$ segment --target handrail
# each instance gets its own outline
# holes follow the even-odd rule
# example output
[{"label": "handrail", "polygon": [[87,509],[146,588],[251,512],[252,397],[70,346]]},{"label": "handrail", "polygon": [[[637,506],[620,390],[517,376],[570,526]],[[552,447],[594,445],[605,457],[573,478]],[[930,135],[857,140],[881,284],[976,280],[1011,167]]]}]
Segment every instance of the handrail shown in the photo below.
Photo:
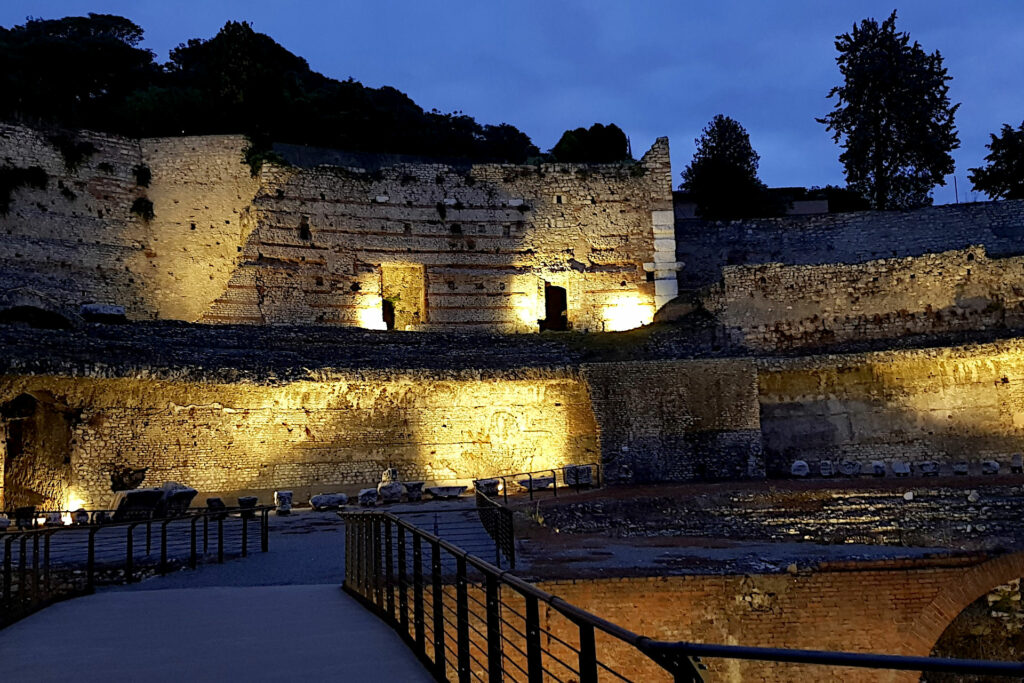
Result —
[{"label": "handrail", "polygon": [[[558,477],[560,471],[562,475],[562,488],[582,490],[584,484],[579,479],[578,469],[589,468],[594,474],[594,486],[600,488],[602,481],[602,465],[598,463],[587,463],[577,464],[567,463],[556,467],[540,470],[499,475],[488,477],[479,477],[473,480],[474,487],[477,487],[478,482],[490,479],[501,479],[504,504],[508,504],[509,479],[517,483],[518,478],[526,477],[528,481],[527,493],[531,502],[534,498],[534,484],[533,479],[534,475],[543,475],[552,477],[552,496],[557,497],[559,488]],[[577,470],[577,481],[572,483],[566,482],[565,471],[572,468]],[[592,484],[586,484],[588,488]]]},{"label": "handrail", "polygon": [[[537,604],[544,602],[578,628],[578,670],[572,671],[581,683],[596,683],[598,668],[611,669],[599,659],[593,633],[601,632],[635,649],[678,681],[703,681],[701,657],[885,669],[987,675],[1024,676],[1024,663],[830,651],[824,651],[659,641],[633,632],[570,603],[390,513],[371,511],[338,513],[346,523],[346,572],[344,588],[381,616],[401,634],[438,680],[449,680],[445,651],[458,655],[457,680],[469,680],[470,636],[468,602],[468,567],[481,572],[487,601],[478,603],[486,608],[486,629],[471,629],[485,643],[476,643],[474,658],[484,657],[490,681],[501,681],[510,650],[502,650],[509,637],[502,632],[503,608],[524,618],[525,649],[511,646],[526,658],[526,670],[513,662],[514,667],[528,673],[530,682],[544,680],[544,655],[567,665],[543,649]],[[434,623],[432,648],[428,646],[424,630],[425,618],[424,587],[430,587]],[[443,572],[441,550],[455,559],[455,608],[443,602],[454,600],[444,586],[452,586],[452,576]],[[525,602],[524,615],[514,611],[501,598],[501,587],[513,590]],[[453,636],[444,626],[445,610],[456,615],[457,638],[454,649],[448,645]],[[409,545],[413,548],[414,569],[411,580],[407,571]],[[422,571],[424,559],[429,559],[428,576]],[[409,587],[415,588],[409,606]],[[621,671],[613,674],[629,681]],[[425,543],[429,552],[420,551]],[[397,544],[391,542],[397,532]]]}]

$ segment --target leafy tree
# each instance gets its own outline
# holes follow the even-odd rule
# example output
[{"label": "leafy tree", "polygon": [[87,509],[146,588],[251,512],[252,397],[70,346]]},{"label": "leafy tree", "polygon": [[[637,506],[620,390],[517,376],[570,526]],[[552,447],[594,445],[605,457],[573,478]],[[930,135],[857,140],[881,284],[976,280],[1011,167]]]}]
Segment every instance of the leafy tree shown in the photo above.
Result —
[{"label": "leafy tree", "polygon": [[692,160],[682,173],[681,189],[689,193],[696,204],[698,215],[709,220],[731,219],[779,214],[782,208],[774,206],[768,196],[765,185],[757,178],[759,156],[753,149],[747,132],[742,125],[730,117],[718,113],[695,141],[697,148]]},{"label": "leafy tree", "polygon": [[849,186],[863,195],[875,209],[905,209],[931,204],[930,191],[936,184],[945,185],[944,176],[953,172],[954,163],[950,152],[960,146],[953,119],[960,104],[951,105],[948,95],[948,76],[939,51],[927,54],[917,42],[910,44],[909,34],[895,31],[896,11],[880,25],[873,19],[865,19],[849,33],[836,36],[837,62],[845,83],[831,89],[828,96],[837,100],[831,113],[820,119],[845,150],[840,156]]},{"label": "leafy tree", "polygon": [[589,129],[581,128],[565,131],[558,142],[549,152],[556,161],[574,163],[610,163],[631,159],[628,138],[621,129],[613,123],[606,126],[596,122]]},{"label": "leafy tree", "polygon": [[991,141],[985,147],[991,151],[985,158],[988,166],[969,169],[969,177],[975,190],[983,192],[993,199],[1024,199],[1024,121],[1017,130],[1006,124],[1002,126],[999,136],[990,133]]}]

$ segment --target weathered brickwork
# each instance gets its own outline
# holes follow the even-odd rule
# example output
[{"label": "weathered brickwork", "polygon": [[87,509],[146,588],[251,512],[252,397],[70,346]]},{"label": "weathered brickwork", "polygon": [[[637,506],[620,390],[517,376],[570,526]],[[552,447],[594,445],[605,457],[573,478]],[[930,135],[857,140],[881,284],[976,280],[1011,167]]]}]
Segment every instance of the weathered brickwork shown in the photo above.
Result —
[{"label": "weathered brickwork", "polygon": [[[384,328],[386,303],[396,310],[396,329],[477,328],[514,332],[536,331],[545,316],[546,285],[565,289],[568,325],[578,330],[624,329],[652,321],[656,309],[675,296],[675,245],[672,231],[671,174],[667,139],[661,137],[639,163],[598,165],[546,164],[540,166],[401,164],[374,171],[326,166],[305,168],[266,165],[256,179],[242,162],[243,137],[217,136],[132,140],[81,131],[77,140],[96,149],[71,170],[43,132],[3,123],[0,127],[0,163],[19,168],[42,167],[49,177],[47,189],[16,188],[8,216],[0,218],[0,291],[2,308],[26,305],[73,314],[84,302],[123,305],[130,318],[267,324],[318,323]],[[152,202],[154,216],[148,219],[130,209],[141,198]],[[144,167],[152,173],[148,186],[140,185],[135,170]]]},{"label": "weathered brickwork", "polygon": [[113,380],[7,376],[0,383],[0,403],[26,394],[49,397],[69,420],[66,443],[28,444],[40,453],[32,462],[48,457],[70,467],[70,476],[59,477],[16,459],[6,481],[13,487],[6,503],[63,504],[72,494],[93,508],[109,503],[112,471],[147,468],[144,486],[179,480],[205,493],[296,489],[299,494],[375,483],[384,467],[396,466],[405,480],[465,480],[498,472],[514,472],[596,461],[599,457],[597,430],[584,384],[570,374],[538,372],[461,379],[413,373],[340,376],[328,381],[288,383],[278,386],[204,384],[131,379]]},{"label": "weathered brickwork", "polygon": [[[905,561],[843,564],[794,575],[682,576],[542,582],[541,587],[574,604],[633,631],[660,640],[928,656],[939,637],[954,618],[973,601],[1024,572],[1024,558],[1018,553],[982,562]],[[919,673],[711,659],[706,660],[712,680],[741,682],[820,681],[918,681]],[[636,651],[607,639],[599,641],[598,652],[614,669],[631,672],[636,680],[654,681],[671,680],[659,666]],[[544,625],[566,640],[574,638],[571,627],[558,618]]]},{"label": "weathered brickwork", "polygon": [[1024,257],[988,258],[983,247],[906,258],[881,260],[858,264],[790,266],[775,264],[724,267],[722,284],[712,289],[706,300],[707,307],[718,316],[732,342],[756,349],[765,350],[815,346],[871,339],[898,338],[902,336],[1021,326],[1024,321],[1024,291],[1019,284],[1024,276]]}]

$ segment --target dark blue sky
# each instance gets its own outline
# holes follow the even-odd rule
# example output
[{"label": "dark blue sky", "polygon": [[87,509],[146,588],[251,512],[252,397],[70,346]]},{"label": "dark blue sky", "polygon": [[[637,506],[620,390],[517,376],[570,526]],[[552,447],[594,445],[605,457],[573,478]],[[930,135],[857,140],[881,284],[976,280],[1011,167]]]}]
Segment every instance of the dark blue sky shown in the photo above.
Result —
[{"label": "dark blue sky", "polygon": [[[839,81],[833,38],[867,16],[884,19],[895,7],[899,12],[898,26],[930,52],[939,49],[951,76],[951,99],[962,103],[957,120],[962,147],[955,152],[961,202],[974,198],[966,179],[967,169],[981,164],[989,134],[1006,122],[1017,127],[1024,118],[1024,2],[1013,0],[972,3],[923,0],[902,3],[793,0],[766,1],[521,0],[517,2],[393,0],[367,2],[227,0],[1,0],[0,25],[22,24],[26,16],[53,18],[92,11],[124,15],[145,28],[145,44],[164,62],[170,49],[191,37],[210,38],[228,20],[247,20],[326,75],[341,79],[352,77],[370,86],[391,85],[405,92],[426,109],[461,110],[483,123],[510,122],[527,133],[542,150],[552,147],[564,129],[600,122],[617,122],[630,137],[637,157],[661,134],[671,137],[675,180],[694,152],[694,139],[714,114],[725,113],[745,125],[761,158],[760,175],[771,186],[844,184],[838,148],[815,118],[831,110],[826,92]],[[937,204],[954,201],[952,177],[934,193]]]}]

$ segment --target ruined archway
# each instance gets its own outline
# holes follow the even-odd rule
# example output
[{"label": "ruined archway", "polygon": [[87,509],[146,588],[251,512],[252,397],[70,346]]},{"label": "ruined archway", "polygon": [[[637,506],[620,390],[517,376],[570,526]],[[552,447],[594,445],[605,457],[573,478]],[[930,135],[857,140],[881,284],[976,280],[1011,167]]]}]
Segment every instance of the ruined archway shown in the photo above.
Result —
[{"label": "ruined archway", "polygon": [[0,453],[2,457],[2,506],[7,512],[17,507],[33,505],[42,508],[58,509],[64,503],[71,478],[70,449],[73,416],[56,402],[48,392],[22,393],[7,402],[0,403]]}]

